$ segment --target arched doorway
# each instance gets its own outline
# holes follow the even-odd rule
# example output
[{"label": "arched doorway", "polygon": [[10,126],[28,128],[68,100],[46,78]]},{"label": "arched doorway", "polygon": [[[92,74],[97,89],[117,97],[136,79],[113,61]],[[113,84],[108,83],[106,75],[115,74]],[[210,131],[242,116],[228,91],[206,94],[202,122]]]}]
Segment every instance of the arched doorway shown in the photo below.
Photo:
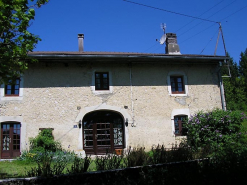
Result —
[{"label": "arched doorway", "polygon": [[101,111],[97,111],[91,112],[85,115],[83,119],[83,147],[87,155],[88,154],[94,154],[96,155],[110,153],[114,152],[115,149],[123,149],[124,147],[124,121],[122,115],[116,112],[112,111],[100,110]]}]

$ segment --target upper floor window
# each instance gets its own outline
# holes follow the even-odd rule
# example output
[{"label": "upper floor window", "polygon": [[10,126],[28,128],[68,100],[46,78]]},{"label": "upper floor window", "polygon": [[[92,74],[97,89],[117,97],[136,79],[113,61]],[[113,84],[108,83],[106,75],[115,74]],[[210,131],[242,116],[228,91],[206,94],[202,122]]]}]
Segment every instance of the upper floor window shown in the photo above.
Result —
[{"label": "upper floor window", "polygon": [[109,73],[107,72],[95,72],[95,90],[109,90]]},{"label": "upper floor window", "polygon": [[183,136],[187,135],[187,129],[185,127],[186,122],[187,118],[187,116],[185,115],[180,115],[178,116],[174,116],[174,130],[175,130],[174,132],[176,136]]},{"label": "upper floor window", "polygon": [[167,76],[167,82],[168,92],[170,96],[188,96],[188,86],[187,75],[182,71],[170,71]]},{"label": "upper floor window", "polygon": [[9,81],[9,84],[5,85],[5,96],[19,96],[20,92],[20,80],[19,78],[15,80],[15,83],[12,83],[12,81]]},{"label": "upper floor window", "polygon": [[173,95],[174,94],[184,94],[185,92],[185,90],[183,89],[185,89],[183,80],[183,76],[170,76],[171,90]]}]

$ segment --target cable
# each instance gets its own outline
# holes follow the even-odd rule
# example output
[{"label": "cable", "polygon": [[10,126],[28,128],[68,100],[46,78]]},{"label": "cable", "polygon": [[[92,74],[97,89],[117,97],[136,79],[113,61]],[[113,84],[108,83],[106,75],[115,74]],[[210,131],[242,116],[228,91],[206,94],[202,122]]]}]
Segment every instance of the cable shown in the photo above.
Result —
[{"label": "cable", "polygon": [[167,12],[175,14],[182,16],[184,16],[192,18],[201,20],[209,22],[218,23],[218,22],[210,20],[197,17],[184,14],[172,11],[159,8],[143,4],[130,1],[126,0],[122,0],[124,1],[135,4],[142,6],[148,7],[149,8],[156,9],[158,10]]},{"label": "cable", "polygon": [[[206,11],[200,15],[198,16],[200,17],[211,10],[224,1],[225,0],[223,0],[221,1],[210,8]],[[181,29],[185,27],[194,21],[193,19],[192,21],[191,21],[180,28],[176,31],[176,33],[181,30]]]},{"label": "cable", "polygon": [[235,12],[224,18],[219,21],[221,22],[226,19],[237,13],[247,7],[247,5],[243,7]]},{"label": "cable", "polygon": [[215,35],[216,33],[217,35],[218,29],[217,31],[211,38],[204,48],[202,50],[200,54],[202,54],[206,48],[213,39]]},{"label": "cable", "polygon": [[[236,0],[232,2],[221,9],[212,15],[207,18],[207,19],[213,16],[221,11],[235,2]],[[202,20],[201,22],[200,22],[191,28],[179,35],[181,38],[181,36],[189,31],[197,26],[203,22]],[[219,23],[219,22],[218,21],[218,23]]]}]

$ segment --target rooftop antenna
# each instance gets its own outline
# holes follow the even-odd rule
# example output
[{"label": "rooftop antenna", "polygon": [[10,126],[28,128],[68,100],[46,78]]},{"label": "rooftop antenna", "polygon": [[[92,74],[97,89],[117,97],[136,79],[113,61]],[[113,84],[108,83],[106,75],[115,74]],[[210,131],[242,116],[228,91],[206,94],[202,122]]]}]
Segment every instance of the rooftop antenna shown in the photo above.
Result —
[{"label": "rooftop antenna", "polygon": [[[164,44],[166,40],[166,36],[165,32],[166,28],[166,24],[165,23],[161,23],[161,26],[160,24],[162,31],[163,29],[164,34],[162,36],[159,41],[159,42],[162,46]],[[157,41],[158,41],[158,40],[157,39]]]}]

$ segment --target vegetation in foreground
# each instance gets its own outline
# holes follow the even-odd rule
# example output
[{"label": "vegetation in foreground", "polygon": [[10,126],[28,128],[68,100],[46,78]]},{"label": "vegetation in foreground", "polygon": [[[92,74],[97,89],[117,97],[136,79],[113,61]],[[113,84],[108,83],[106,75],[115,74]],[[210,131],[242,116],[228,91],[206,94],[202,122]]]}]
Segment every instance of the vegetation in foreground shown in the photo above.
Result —
[{"label": "vegetation in foreground", "polygon": [[[175,145],[169,149],[162,145],[154,146],[151,151],[146,152],[144,148],[130,148],[127,152],[122,155],[109,154],[104,156],[98,156],[93,160],[88,156],[83,159],[72,152],[62,150],[61,145],[53,139],[51,130],[44,130],[36,137],[30,140],[30,151],[23,153],[21,157],[14,161],[10,162],[0,162],[1,173],[7,173],[4,178],[17,177],[23,177],[40,176],[51,177],[55,175],[66,174],[76,174],[91,171],[108,170],[138,166],[144,166],[158,164],[166,164],[172,162],[182,162],[190,160],[208,158],[207,163],[201,163],[198,167],[198,173],[215,171],[223,176],[232,173],[234,168],[235,172],[246,171],[247,167],[247,144],[246,136],[247,118],[244,113],[237,111],[229,111],[215,110],[207,113],[200,112],[190,117],[187,124],[188,134],[188,140],[181,143],[179,146]],[[167,170],[167,167],[159,172],[167,176],[175,175],[179,169]],[[157,174],[157,169],[153,169],[145,172],[151,176]]]}]

